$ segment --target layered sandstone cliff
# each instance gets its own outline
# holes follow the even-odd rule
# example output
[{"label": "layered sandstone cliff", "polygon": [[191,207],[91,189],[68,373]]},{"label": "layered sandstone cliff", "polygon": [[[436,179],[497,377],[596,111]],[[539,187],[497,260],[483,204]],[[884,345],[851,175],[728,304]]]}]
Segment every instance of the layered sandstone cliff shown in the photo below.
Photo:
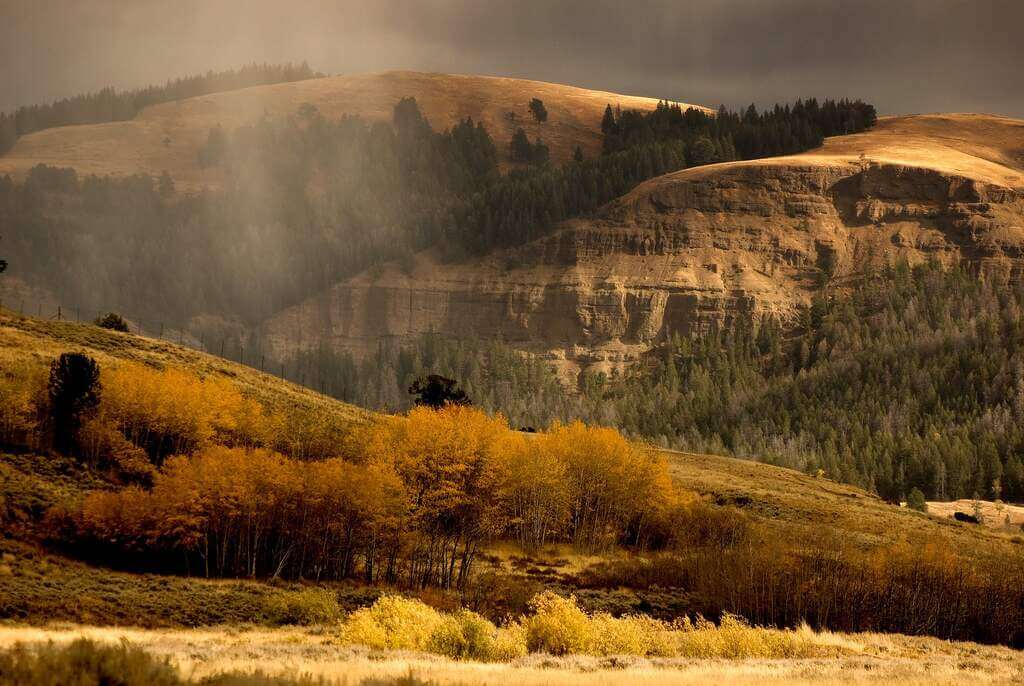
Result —
[{"label": "layered sandstone cliff", "polygon": [[[651,180],[603,209],[596,218],[567,221],[549,236],[521,247],[460,264],[441,264],[429,253],[420,254],[407,272],[395,265],[360,275],[278,315],[265,325],[269,342],[278,356],[287,357],[298,349],[326,345],[362,354],[383,339],[404,341],[434,330],[454,336],[497,337],[523,349],[547,354],[568,372],[584,368],[606,369],[632,361],[659,339],[675,332],[685,334],[746,311],[794,317],[828,278],[840,284],[857,278],[866,267],[901,260],[973,261],[985,268],[1017,273],[1024,264],[1024,123],[996,119],[998,135],[979,135],[978,129],[992,128],[992,117],[975,121],[967,116],[945,127],[946,141],[931,133],[910,146],[906,128],[931,130],[936,124],[927,117],[883,120],[876,132],[837,140],[812,154],[743,163],[727,163],[679,172]],[[886,154],[898,139],[905,148],[901,157]]]}]

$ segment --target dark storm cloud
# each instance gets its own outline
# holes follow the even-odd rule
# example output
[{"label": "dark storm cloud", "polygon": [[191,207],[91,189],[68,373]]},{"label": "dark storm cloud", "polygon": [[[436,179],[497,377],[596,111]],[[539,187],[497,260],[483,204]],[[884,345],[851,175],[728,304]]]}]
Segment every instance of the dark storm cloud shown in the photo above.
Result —
[{"label": "dark storm cloud", "polygon": [[1024,117],[1024,2],[993,0],[860,0],[856,2],[798,0],[663,2],[459,0],[328,2],[324,0],[0,0],[0,110],[110,85],[131,87],[212,68],[223,68],[251,61],[309,61],[316,68],[336,74],[395,68],[511,75],[711,104],[769,103],[808,95],[865,97],[885,112],[984,111]]}]

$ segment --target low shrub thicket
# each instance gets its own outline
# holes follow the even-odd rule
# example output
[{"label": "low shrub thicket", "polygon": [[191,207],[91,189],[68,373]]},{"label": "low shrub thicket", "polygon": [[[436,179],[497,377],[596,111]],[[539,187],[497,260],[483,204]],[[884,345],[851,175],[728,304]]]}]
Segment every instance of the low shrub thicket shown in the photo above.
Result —
[{"label": "low shrub thicket", "polygon": [[751,626],[739,617],[724,613],[718,625],[698,616],[695,622],[687,618],[670,623],[642,615],[615,617],[606,613],[587,613],[579,607],[575,597],[562,597],[548,591],[534,597],[530,613],[499,627],[473,612],[441,613],[419,601],[393,596],[383,597],[373,605],[354,612],[344,621],[340,634],[341,640],[381,649],[405,649],[431,652],[457,659],[466,658],[489,661],[507,661],[532,653],[567,655],[712,658],[786,658],[831,656],[841,650],[809,629],[783,630]]},{"label": "low shrub thicket", "polygon": [[441,613],[420,601],[396,596],[384,596],[371,606],[353,612],[343,623],[340,636],[343,641],[364,645],[378,649],[401,649],[431,652],[458,659],[466,658],[493,661],[506,661],[527,653],[521,627],[515,626],[498,628],[488,620],[473,612],[463,609],[453,613]]},{"label": "low shrub thicket", "polygon": [[20,646],[0,654],[0,683],[4,686],[64,686],[70,684],[81,686],[97,686],[111,684],[126,686],[178,686],[184,682],[169,661],[153,657],[140,648],[125,644],[117,645],[102,644],[83,639],[79,639],[65,646],[50,644],[33,648]]},{"label": "low shrub thicket", "polygon": [[608,591],[625,587],[641,592],[669,590],[692,600],[688,610],[712,616],[733,612],[765,625],[793,627],[806,621],[811,627],[848,632],[873,631],[935,636],[945,639],[1024,646],[1024,573],[1019,552],[1008,551],[979,559],[967,558],[942,539],[913,541],[864,550],[843,541],[822,540],[796,543],[766,524],[741,523],[745,531],[736,546],[693,545],[643,558],[622,559],[594,565],[575,578],[575,585],[587,589]]}]

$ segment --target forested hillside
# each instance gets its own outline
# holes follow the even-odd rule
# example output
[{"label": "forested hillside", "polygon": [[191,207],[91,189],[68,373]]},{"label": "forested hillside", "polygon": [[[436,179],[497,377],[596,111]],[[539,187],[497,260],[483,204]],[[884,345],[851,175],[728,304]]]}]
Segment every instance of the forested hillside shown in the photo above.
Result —
[{"label": "forested hillside", "polygon": [[383,347],[363,364],[325,352],[307,354],[298,361],[305,378],[346,400],[370,407],[400,409],[408,403],[403,390],[413,378],[429,370],[460,379],[474,401],[486,408],[507,413],[513,425],[541,427],[556,419],[608,424],[667,447],[760,459],[856,484],[895,501],[916,487],[932,499],[972,498],[1024,500],[1024,321],[1024,286],[990,274],[988,279],[960,268],[946,271],[936,265],[899,266],[868,276],[852,289],[828,288],[804,314],[795,331],[771,319],[736,318],[730,326],[691,337],[674,336],[650,354],[645,363],[620,376],[584,375],[578,394],[562,387],[544,359],[521,355],[497,341],[455,341],[433,334],[407,349]]},{"label": "forested hillside", "polygon": [[[650,118],[655,136],[627,133],[639,126],[629,113],[609,114],[615,127],[629,138],[595,159],[577,159],[557,167],[539,157],[501,175],[495,145],[486,127],[467,119],[443,132],[434,131],[412,98],[397,101],[391,123],[371,123],[352,116],[330,121],[309,104],[287,119],[266,118],[233,131],[212,128],[194,163],[223,172],[224,190],[193,194],[178,193],[172,177],[80,178],[73,170],[36,167],[22,183],[0,178],[0,216],[13,277],[50,290],[67,308],[122,310],[137,317],[187,328],[195,316],[209,314],[250,326],[354,273],[389,260],[407,261],[413,252],[435,246],[451,260],[487,252],[496,247],[521,244],[549,232],[557,221],[587,213],[647,179],[680,168],[736,158],[731,131],[758,143],[751,154],[772,154],[817,145],[827,128],[806,116],[804,105],[763,115],[720,112],[739,129],[696,111],[663,104]],[[793,126],[813,134],[779,147],[779,131]],[[861,104],[828,103],[831,110],[852,117]],[[859,127],[872,124],[869,119],[857,119]]]}]

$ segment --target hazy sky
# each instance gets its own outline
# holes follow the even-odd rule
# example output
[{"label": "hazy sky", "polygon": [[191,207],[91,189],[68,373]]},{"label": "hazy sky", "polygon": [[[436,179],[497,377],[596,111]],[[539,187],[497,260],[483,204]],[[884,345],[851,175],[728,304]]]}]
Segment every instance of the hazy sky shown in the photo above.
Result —
[{"label": "hazy sky", "polygon": [[353,73],[394,68],[517,76],[706,104],[770,103],[805,96],[859,96],[874,102],[882,113],[981,111],[1024,117],[1024,0],[675,0],[553,1],[518,0],[340,0],[0,0],[0,110],[113,85],[121,88],[151,84],[172,77],[254,61],[309,61],[314,68],[331,73]]}]

